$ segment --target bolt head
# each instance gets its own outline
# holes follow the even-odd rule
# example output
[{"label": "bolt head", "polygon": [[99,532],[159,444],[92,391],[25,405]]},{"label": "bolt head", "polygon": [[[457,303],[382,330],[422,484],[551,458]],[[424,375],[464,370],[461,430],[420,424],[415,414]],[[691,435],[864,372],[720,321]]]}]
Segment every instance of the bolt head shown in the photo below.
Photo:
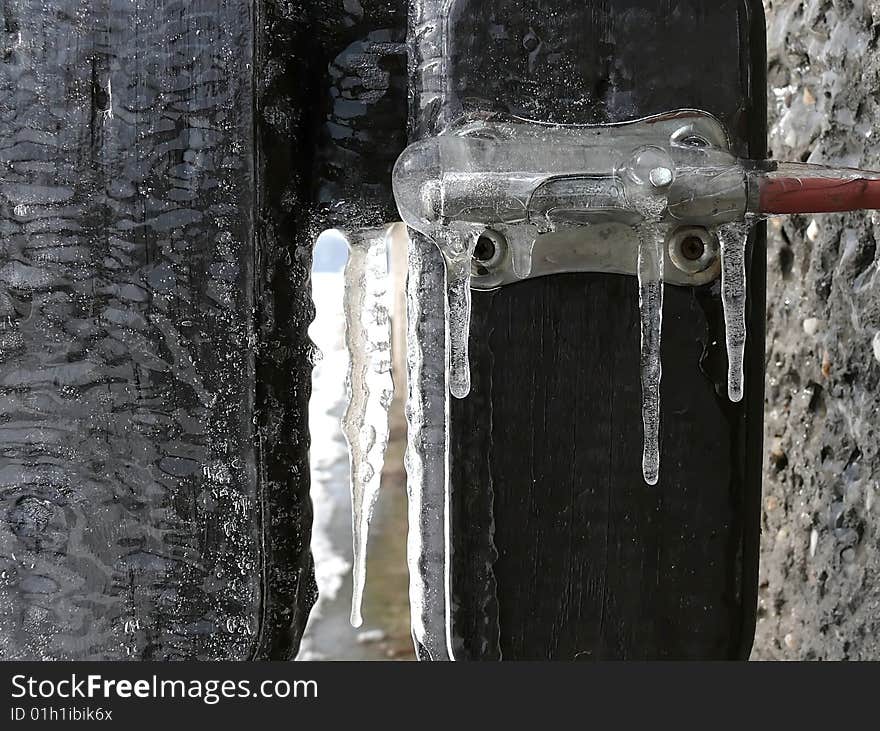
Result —
[{"label": "bolt head", "polygon": [[630,181],[643,189],[642,194],[651,194],[651,189],[663,188],[668,186],[675,180],[675,165],[668,151],[658,146],[644,146],[634,150],[624,168]]},{"label": "bolt head", "polygon": [[652,185],[656,188],[663,188],[669,186],[673,180],[673,172],[668,167],[658,166],[650,171],[649,178]]}]

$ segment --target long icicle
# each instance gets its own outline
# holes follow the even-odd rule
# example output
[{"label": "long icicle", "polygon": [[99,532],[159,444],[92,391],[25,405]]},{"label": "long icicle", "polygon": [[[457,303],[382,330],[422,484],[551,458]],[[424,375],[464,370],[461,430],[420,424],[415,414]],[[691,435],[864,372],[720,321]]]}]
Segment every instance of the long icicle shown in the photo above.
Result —
[{"label": "long icicle", "polygon": [[346,323],[346,343],[350,358],[348,383],[349,403],[342,421],[342,429],[349,446],[350,455],[353,543],[353,585],[351,623],[354,627],[361,627],[363,595],[366,577],[366,557],[370,523],[378,495],[385,453],[389,437],[389,409],[394,395],[391,368],[391,330],[387,291],[388,266],[387,257],[387,228],[357,230],[349,236],[349,258],[345,268],[344,308]]},{"label": "long icicle", "polygon": [[744,365],[744,355],[747,335],[746,320],[746,272],[745,253],[751,225],[739,222],[721,226],[718,230],[721,252],[722,275],[721,280],[721,287],[725,321],[728,364],[728,393],[731,401],[738,402],[743,399]]},{"label": "long icicle", "polygon": [[449,344],[449,388],[452,395],[460,399],[465,398],[470,391],[471,381],[469,354],[469,341],[472,299],[470,286],[471,274],[471,261],[475,242],[468,242],[463,234],[450,234],[455,238],[445,250],[446,268],[446,309]]},{"label": "long icicle", "polygon": [[663,285],[665,232],[656,222],[646,221],[636,227],[639,240],[638,265],[639,300],[641,331],[641,346],[640,361],[642,392],[642,411],[644,432],[643,453],[643,475],[647,484],[656,485],[659,479],[660,455],[660,387],[662,374],[661,345],[663,306]]}]

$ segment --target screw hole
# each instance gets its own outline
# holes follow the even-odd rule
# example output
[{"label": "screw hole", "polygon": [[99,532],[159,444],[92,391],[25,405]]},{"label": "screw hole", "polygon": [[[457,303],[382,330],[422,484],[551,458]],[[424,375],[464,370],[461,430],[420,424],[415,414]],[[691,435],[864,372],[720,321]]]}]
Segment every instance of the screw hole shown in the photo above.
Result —
[{"label": "screw hole", "polygon": [[691,135],[682,140],[682,145],[698,148],[705,148],[709,147],[709,143],[704,137],[697,135]]},{"label": "screw hole", "polygon": [[705,244],[702,239],[695,235],[691,235],[684,238],[681,244],[681,251],[683,256],[690,261],[696,261],[702,258],[705,252]]},{"label": "screw hole", "polygon": [[490,229],[486,229],[477,239],[473,255],[473,259],[474,263],[491,269],[494,266],[502,259],[506,249],[506,241],[503,235],[497,231]]},{"label": "screw hole", "polygon": [[681,228],[672,233],[669,241],[668,252],[673,264],[681,271],[691,275],[699,274],[717,263],[719,248],[716,237],[704,227],[691,226]]},{"label": "screw hole", "polygon": [[496,256],[497,250],[497,246],[495,240],[488,233],[484,233],[478,237],[473,256],[476,261],[484,263],[490,261]]}]

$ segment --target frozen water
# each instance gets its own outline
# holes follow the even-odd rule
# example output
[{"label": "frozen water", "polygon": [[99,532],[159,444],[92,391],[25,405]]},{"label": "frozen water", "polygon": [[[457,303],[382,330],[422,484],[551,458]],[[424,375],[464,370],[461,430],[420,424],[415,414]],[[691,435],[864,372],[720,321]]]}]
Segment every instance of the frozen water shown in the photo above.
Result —
[{"label": "frozen water", "polygon": [[659,430],[660,426],[660,388],[662,372],[661,357],[661,347],[663,296],[663,276],[665,232],[653,222],[646,221],[637,227],[639,239],[638,268],[639,302],[641,329],[641,345],[640,362],[642,389],[642,412],[644,433],[643,456],[643,473],[645,481],[651,485],[657,484],[659,478],[660,452]]},{"label": "frozen water", "polygon": [[389,437],[389,410],[393,397],[393,385],[391,371],[391,327],[387,283],[388,279],[387,228],[359,230],[349,236],[350,255],[345,270],[344,306],[346,322],[346,342],[350,360],[348,384],[350,400],[341,425],[350,449],[351,473],[353,547],[353,588],[351,622],[356,628],[362,624],[361,608],[366,575],[366,555],[370,522],[378,495],[385,453]]},{"label": "frozen water", "polygon": [[718,232],[721,249],[722,275],[721,286],[725,320],[728,363],[728,393],[731,401],[738,402],[742,400],[744,375],[743,365],[746,340],[746,278],[745,253],[751,225],[747,223],[733,223],[719,227]]},{"label": "frozen water", "polygon": [[468,341],[469,337],[471,314],[471,290],[470,286],[471,250],[455,255],[447,259],[446,270],[446,309],[449,349],[449,391],[457,398],[465,398],[470,391],[471,384]]},{"label": "frozen water", "polygon": [[[299,319],[267,324],[254,318],[255,292],[273,291],[258,263],[273,257],[253,223],[253,75],[240,68],[254,46],[252,23],[242,23],[242,3],[223,3],[207,14],[190,4],[152,24],[139,3],[51,3],[17,0],[1,7],[9,52],[0,66],[0,134],[3,140],[0,272],[0,649],[0,660],[247,659],[292,642],[291,618],[307,607],[308,583],[294,539],[306,512],[275,499],[297,480],[281,483],[276,456],[283,451],[285,464],[302,465],[303,439],[290,433],[267,445],[267,415],[255,400],[255,339],[275,344],[302,373],[306,367]],[[298,405],[278,398],[273,424],[298,425]],[[299,586],[299,610],[293,608],[293,586]],[[265,379],[263,392],[279,393]]]},{"label": "frozen water", "polygon": [[532,257],[537,234],[531,230],[527,230],[524,234],[520,229],[511,226],[506,238],[511,249],[510,250],[513,270],[516,276],[521,279],[525,279],[531,274],[532,266]]},{"label": "frozen water", "polygon": [[413,641],[420,659],[447,660],[453,656],[449,646],[449,547],[450,525],[449,516],[450,488],[448,480],[448,442],[447,417],[449,398],[442,354],[447,345],[445,308],[434,307],[435,295],[444,284],[445,270],[443,259],[432,241],[416,233],[409,248],[409,275],[407,281],[407,344],[408,394],[406,408],[408,441],[406,455],[409,529],[407,541],[407,551],[410,579],[410,605]]}]

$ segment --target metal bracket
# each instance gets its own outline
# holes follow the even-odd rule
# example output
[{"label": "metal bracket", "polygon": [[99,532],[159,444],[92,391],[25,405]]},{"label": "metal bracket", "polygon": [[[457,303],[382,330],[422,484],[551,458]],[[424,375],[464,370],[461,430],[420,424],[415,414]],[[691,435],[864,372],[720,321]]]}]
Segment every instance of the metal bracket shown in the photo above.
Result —
[{"label": "metal bracket", "polygon": [[[584,227],[579,227],[538,235],[532,250],[530,271],[526,279],[571,272],[593,272],[637,276],[639,236],[630,224],[611,220]],[[702,286],[715,280],[721,275],[720,252],[717,235],[709,229],[701,226],[678,226],[667,234],[664,255],[665,282],[681,286]],[[471,265],[471,288],[479,290],[490,290],[522,280],[515,271],[503,227],[489,228],[478,238]]]},{"label": "metal bracket", "polygon": [[[394,188],[399,210],[407,224],[433,239],[450,262],[471,252],[471,288],[487,291],[525,279],[566,272],[597,272],[636,275],[638,270],[639,224],[646,221],[666,231],[664,279],[672,285],[700,286],[720,276],[719,248],[714,226],[745,217],[748,195],[745,172],[729,149],[728,135],[719,121],[705,112],[685,110],[627,123],[596,126],[554,126],[518,120],[483,119],[464,124],[408,147],[395,167]],[[661,215],[651,215],[652,205]]]},{"label": "metal bracket", "polygon": [[[638,276],[643,437],[642,469],[646,484],[658,484],[660,466],[660,394],[664,284],[699,286],[719,278],[728,358],[728,394],[733,402],[742,400],[745,381],[747,244],[753,223],[777,214],[880,209],[880,173],[797,163],[739,160],[731,153],[723,125],[708,113],[684,110],[623,124],[582,127],[546,125],[520,120],[478,119],[409,146],[394,165],[393,188],[400,215],[408,226],[433,240],[445,258],[447,385],[452,397],[465,398],[470,390],[469,342],[472,289],[495,289],[520,280],[565,272],[615,273]],[[364,368],[357,389],[358,411],[347,425],[352,447],[354,504],[358,519],[353,622],[358,622],[369,506],[378,485],[367,447],[382,443],[382,438],[360,439],[370,405],[388,403],[364,378],[366,373],[383,374],[381,362]],[[376,291],[385,257],[385,232],[361,232],[346,291],[358,294],[360,309],[369,314],[351,330],[352,363],[368,364],[384,351],[384,341],[369,342],[364,327],[388,328]],[[450,496],[448,478],[434,503],[419,497],[411,514],[419,539],[431,544],[448,577],[448,539],[436,512],[448,513]],[[440,593],[440,619],[448,628],[450,597]],[[442,641],[449,637],[434,633],[438,653],[443,653]],[[349,317],[358,320],[356,306]]]},{"label": "metal bracket", "polygon": [[659,472],[659,446],[662,314],[665,283],[696,287],[720,276],[728,355],[728,392],[732,401],[742,400],[746,337],[746,254],[750,228],[757,221],[776,214],[880,208],[880,173],[795,163],[740,160],[732,154],[724,127],[712,115],[694,110],[682,110],[622,124],[576,127],[491,118],[473,120],[408,146],[396,163],[392,183],[399,211],[406,224],[433,240],[445,257],[449,387],[452,395],[463,399],[471,388],[468,356],[471,289],[494,289],[525,279],[563,272],[602,272],[638,276],[644,438],[643,469],[646,482],[656,484]]}]

